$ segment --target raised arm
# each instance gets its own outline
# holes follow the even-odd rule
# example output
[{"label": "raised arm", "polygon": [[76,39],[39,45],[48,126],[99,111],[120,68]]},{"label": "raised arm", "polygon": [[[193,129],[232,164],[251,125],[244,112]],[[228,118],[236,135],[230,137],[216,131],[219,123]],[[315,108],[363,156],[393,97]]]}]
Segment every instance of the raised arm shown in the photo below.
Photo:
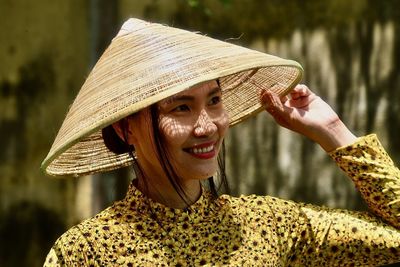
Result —
[{"label": "raised arm", "polygon": [[375,135],[371,135],[357,139],[340,120],[334,111],[326,103],[313,93],[303,84],[295,88],[291,95],[291,99],[281,99],[267,92],[263,92],[261,99],[267,110],[280,125],[302,134],[308,137],[322,146],[337,163],[342,170],[351,178],[374,214],[370,213],[323,208],[311,205],[301,205],[299,219],[299,228],[301,232],[297,241],[287,254],[293,265],[334,266],[376,266],[400,261],[400,171],[394,164],[377,139]]},{"label": "raised arm", "polygon": [[279,99],[277,96],[265,90],[261,95],[261,100],[267,110],[281,126],[285,127],[301,134],[315,141],[324,149],[328,152],[353,181],[372,211],[383,218],[394,226],[400,229],[400,173],[375,136],[371,136],[358,140],[343,123],[329,105],[316,95],[305,85],[299,85],[290,93],[290,98]]}]

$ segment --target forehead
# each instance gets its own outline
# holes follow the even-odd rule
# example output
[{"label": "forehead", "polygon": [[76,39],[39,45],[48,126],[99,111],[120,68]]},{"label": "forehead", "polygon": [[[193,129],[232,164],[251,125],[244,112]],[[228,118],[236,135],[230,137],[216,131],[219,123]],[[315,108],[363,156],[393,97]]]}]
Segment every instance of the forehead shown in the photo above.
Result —
[{"label": "forehead", "polygon": [[192,99],[198,97],[202,97],[202,96],[206,97],[210,95],[221,91],[221,90],[216,80],[211,80],[213,81],[208,81],[194,86],[182,92],[176,94],[165,99],[160,101],[160,104],[167,104],[175,101],[188,99]]}]

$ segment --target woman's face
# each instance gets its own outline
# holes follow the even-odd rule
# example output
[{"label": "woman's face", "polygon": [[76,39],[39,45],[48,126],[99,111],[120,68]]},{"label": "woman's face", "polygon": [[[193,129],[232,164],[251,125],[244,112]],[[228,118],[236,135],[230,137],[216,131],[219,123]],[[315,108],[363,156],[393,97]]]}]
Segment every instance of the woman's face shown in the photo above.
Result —
[{"label": "woman's face", "polygon": [[[187,90],[159,102],[157,105],[159,112],[159,119],[158,123],[163,143],[169,157],[169,160],[175,169],[178,176],[185,180],[194,179],[205,179],[215,174],[218,169],[217,155],[221,147],[222,142],[229,125],[229,121],[227,113],[222,105],[221,96],[221,90],[216,81],[211,81],[193,87]],[[149,109],[145,109],[132,119],[134,119],[132,130],[136,138],[135,147],[139,162],[146,173],[146,168],[153,168],[150,171],[162,170],[156,156],[154,142],[151,137],[151,128],[147,123],[142,123],[147,120],[143,117],[151,115]]]}]

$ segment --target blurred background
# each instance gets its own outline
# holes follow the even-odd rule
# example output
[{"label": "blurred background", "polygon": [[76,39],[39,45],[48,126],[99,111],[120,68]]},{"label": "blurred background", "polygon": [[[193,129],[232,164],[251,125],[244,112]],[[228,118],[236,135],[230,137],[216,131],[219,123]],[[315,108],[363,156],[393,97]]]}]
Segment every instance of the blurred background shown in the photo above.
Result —
[{"label": "blurred background", "polygon": [[[127,18],[135,17],[203,33],[207,35],[300,62],[305,70],[304,82],[331,104],[356,135],[376,132],[396,163],[400,163],[400,1],[358,0],[288,0],[284,1],[270,0],[142,0],[57,0],[0,0],[0,225],[0,266],[41,266],[47,253],[57,237],[73,225],[103,209],[114,201],[123,197],[130,179],[129,170],[125,169],[101,175],[61,179],[49,178],[40,172],[40,164],[46,155],[69,107],[93,65]],[[333,207],[364,210],[365,207],[351,182],[341,172],[321,148],[305,139],[277,126],[267,115],[262,114],[231,129],[227,141],[227,171],[232,194],[266,194]]]}]

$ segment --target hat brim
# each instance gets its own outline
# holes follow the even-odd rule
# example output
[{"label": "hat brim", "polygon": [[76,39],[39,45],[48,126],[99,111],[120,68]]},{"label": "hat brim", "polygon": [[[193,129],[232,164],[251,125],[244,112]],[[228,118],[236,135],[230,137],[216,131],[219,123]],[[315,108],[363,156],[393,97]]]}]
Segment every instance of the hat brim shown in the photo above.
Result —
[{"label": "hat brim", "polygon": [[88,77],[71,107],[47,156],[41,167],[48,175],[59,176],[73,175],[77,176],[106,171],[129,165],[132,160],[128,154],[116,154],[108,150],[102,139],[101,129],[131,114],[200,83],[212,80],[219,79],[223,97],[223,102],[230,118],[230,126],[234,125],[259,112],[262,108],[259,98],[261,89],[268,89],[281,96],[285,95],[301,80],[302,68],[299,63],[210,38],[199,34],[161,25],[131,19],[135,27],[126,33],[115,38],[99,60]]}]

